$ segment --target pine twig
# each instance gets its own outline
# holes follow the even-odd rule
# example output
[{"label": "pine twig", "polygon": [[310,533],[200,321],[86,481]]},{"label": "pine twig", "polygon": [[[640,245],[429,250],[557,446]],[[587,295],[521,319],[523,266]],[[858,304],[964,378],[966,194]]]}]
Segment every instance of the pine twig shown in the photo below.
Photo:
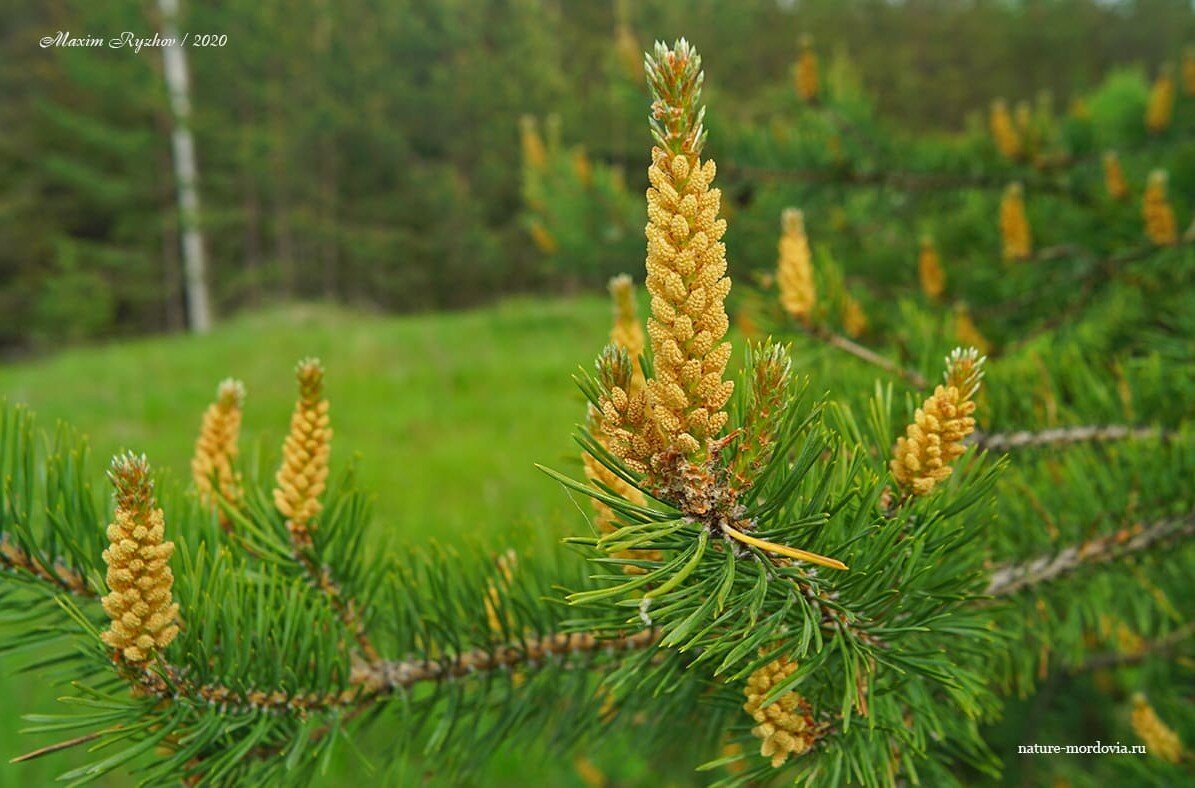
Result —
[{"label": "pine twig", "polygon": [[366,660],[373,662],[380,660],[380,655],[368,634],[361,620],[355,600],[347,596],[326,566],[320,566],[317,562],[301,545],[297,540],[292,540],[294,555],[315,587],[325,594],[343,623],[352,633]]},{"label": "pine twig", "polygon": [[1090,441],[1097,442],[1123,440],[1143,440],[1170,437],[1173,433],[1154,427],[1135,427],[1127,425],[1082,425],[1070,427],[1055,428],[1038,431],[1019,431],[1004,433],[973,433],[966,441],[982,450],[1001,452],[1028,447],[1065,445]]},{"label": "pine twig", "polygon": [[1084,672],[1102,669],[1135,665],[1150,657],[1167,655],[1172,652],[1185,641],[1195,635],[1195,622],[1190,622],[1167,635],[1148,642],[1141,648],[1129,653],[1109,652],[1095,655],[1084,662],[1075,672]]},{"label": "pine twig", "polygon": [[1157,545],[1180,541],[1195,535],[1195,510],[1185,517],[1160,520],[1146,527],[1134,526],[1067,547],[1057,553],[1043,556],[1021,563],[1006,564],[996,569],[990,577],[985,593],[989,597],[1006,597],[1039,584],[1049,582],[1089,566],[1117,560],[1146,550]]},{"label": "pine twig", "polygon": [[900,377],[915,387],[921,389],[928,388],[929,383],[920,373],[905,367],[843,336],[823,327],[800,324],[801,329],[809,336],[832,347],[836,348]]},{"label": "pine twig", "polygon": [[116,732],[122,726],[115,727],[86,734],[71,739],[46,746],[10,759],[9,764],[15,764],[26,762],[87,743],[110,733]]},{"label": "pine twig", "polygon": [[[827,167],[796,169],[758,166],[727,161],[719,169],[724,172],[764,180],[801,182],[814,184],[835,183],[850,186],[871,187],[880,186],[909,192],[960,189],[1004,190],[1010,180],[1020,179],[1029,190],[1068,196],[1074,199],[1088,201],[1086,197],[1056,178],[1043,177],[1039,172],[1027,171],[1018,177],[1016,172],[978,175],[960,172],[901,170],[881,170],[865,171]],[[1102,151],[1069,158],[1061,172],[1101,161]],[[1136,148],[1120,151],[1126,157],[1155,152],[1159,146],[1159,141],[1152,141]],[[614,162],[614,156],[609,154],[605,158]]]},{"label": "pine twig", "polygon": [[182,668],[159,660],[148,667],[125,665],[125,676],[146,692],[168,700],[180,694],[201,702],[267,711],[297,712],[302,714],[371,704],[392,693],[422,683],[434,683],[536,663],[550,656],[566,656],[607,651],[635,651],[650,647],[659,641],[661,633],[654,629],[645,629],[623,637],[601,637],[589,632],[558,633],[519,643],[476,649],[434,660],[379,660],[360,663],[353,668],[350,688],[343,691],[318,694],[297,692],[289,694],[277,689],[254,689],[238,692],[222,685],[194,683]]},{"label": "pine twig", "polygon": [[[382,662],[357,668],[366,676],[379,683],[374,692],[357,696],[358,703],[339,720],[339,727],[365,712],[376,700],[396,689],[409,687],[421,682],[446,680],[480,672],[509,668],[524,662],[536,661],[551,654],[570,654],[596,651],[600,649],[632,651],[648,647],[659,641],[661,632],[648,629],[626,637],[601,639],[589,633],[560,634],[539,639],[525,648],[520,658],[509,659],[516,647],[508,646],[498,659],[492,658],[491,653],[481,649],[467,652],[455,661],[447,664],[449,669],[443,670],[444,662],[432,663],[425,661]],[[274,745],[256,748],[249,753],[249,757],[259,759],[273,757],[281,751],[281,746]],[[326,725],[312,732],[310,740],[315,741],[329,734],[335,728],[331,725]],[[529,656],[534,651],[537,656],[533,659]]]},{"label": "pine twig", "polygon": [[856,124],[840,112],[833,106],[826,104],[823,108],[823,112],[840,134],[851,138],[875,157],[879,158],[882,154],[872,137],[864,134],[860,131]]},{"label": "pine twig", "polygon": [[365,686],[378,686],[380,691],[390,692],[396,689],[404,689],[423,682],[437,682],[469,675],[514,667],[527,662],[533,663],[554,655],[574,655],[602,651],[633,651],[650,647],[660,640],[662,633],[656,629],[643,629],[631,635],[614,638],[602,638],[588,632],[558,633],[520,644],[512,644],[491,649],[479,648],[465,652],[451,659],[435,662],[426,660],[381,661],[364,666],[359,669],[366,680],[360,682]]},{"label": "pine twig", "polygon": [[[654,629],[645,629],[631,635],[613,638],[597,636],[591,633],[560,633],[493,649],[474,649],[451,658],[437,660],[376,661],[355,665],[351,682],[355,686],[340,693],[314,694],[287,694],[279,690],[252,690],[241,693],[219,685],[198,685],[187,679],[180,668],[160,661],[151,668],[129,669],[125,676],[143,690],[167,702],[181,693],[197,701],[277,713],[297,713],[301,716],[338,709],[345,711],[337,726],[326,725],[312,732],[310,739],[314,741],[361,714],[398,690],[409,688],[419,683],[440,682],[475,674],[507,669],[523,664],[535,664],[547,657],[607,651],[634,651],[650,647],[660,641],[661,633]],[[89,741],[106,732],[99,732],[22,756],[19,760],[26,760]],[[281,746],[265,746],[252,749],[246,756],[257,759],[274,757],[282,750]]]},{"label": "pine twig", "polygon": [[[1067,309],[1061,311],[1045,324],[1045,328],[1053,327],[1077,313],[1093,296],[1099,284],[1114,276],[1123,265],[1148,258],[1163,248],[1151,243],[1098,259],[1094,253],[1076,245],[1070,244],[1044,248],[1030,259],[1037,261],[1057,258],[1061,249],[1074,256],[1087,256],[1095,261],[1091,267],[1055,283],[1055,289],[1038,288],[1027,293],[1025,297],[1017,298],[976,310],[976,315],[990,317],[1001,316],[1019,311],[1040,301],[1045,294],[1065,285],[1070,288],[1079,285],[1077,296]],[[1182,237],[1175,245],[1164,248],[1173,249],[1185,246],[1195,245],[1195,235]],[[1029,337],[1013,346],[1018,347],[1029,341]],[[1041,255],[1049,255],[1048,259]]]},{"label": "pine twig", "polygon": [[0,534],[0,570],[5,570],[24,573],[53,586],[57,589],[84,598],[93,598],[99,595],[90,587],[82,574],[64,565],[58,564],[51,570],[44,565],[23,548],[18,545],[6,534]]},{"label": "pine twig", "polygon": [[[733,163],[726,165],[725,169],[729,174],[762,180],[799,182],[813,184],[835,184],[864,187],[885,187],[907,192],[930,191],[940,191],[944,189],[975,189],[1002,190],[1007,184],[1007,178],[1001,177],[933,172],[901,171],[862,171],[853,169],[813,168],[792,170]],[[1044,181],[1032,184],[1033,190],[1065,193],[1064,189],[1052,183]]]}]

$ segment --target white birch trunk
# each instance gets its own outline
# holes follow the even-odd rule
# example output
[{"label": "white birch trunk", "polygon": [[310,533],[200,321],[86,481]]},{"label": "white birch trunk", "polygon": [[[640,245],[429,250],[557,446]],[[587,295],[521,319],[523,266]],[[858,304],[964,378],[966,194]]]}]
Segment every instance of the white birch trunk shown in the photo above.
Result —
[{"label": "white birch trunk", "polygon": [[[192,332],[202,334],[210,331],[212,319],[206,274],[203,239],[199,224],[199,198],[197,188],[197,170],[193,138],[189,127],[190,105],[187,67],[184,48],[177,45],[162,47],[165,75],[173,116],[172,147],[179,206],[188,324]],[[177,20],[179,7],[179,0],[158,0],[164,37],[179,39]]]}]

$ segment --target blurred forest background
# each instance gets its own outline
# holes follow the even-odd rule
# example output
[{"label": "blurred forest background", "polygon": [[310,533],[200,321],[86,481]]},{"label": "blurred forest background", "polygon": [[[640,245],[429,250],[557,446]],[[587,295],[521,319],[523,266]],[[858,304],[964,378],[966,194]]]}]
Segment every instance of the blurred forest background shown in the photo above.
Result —
[{"label": "blurred forest background", "polygon": [[[1195,35],[1191,5],[1179,1],[815,0],[576,2],[561,0],[327,0],[300,2],[185,2],[179,24],[183,32],[228,34],[224,48],[187,49],[209,283],[218,317],[275,301],[321,299],[390,312],[464,307],[506,293],[597,288],[607,275],[632,265],[621,250],[606,260],[543,261],[555,242],[525,216],[519,118],[538,117],[551,144],[554,134],[582,147],[578,167],[590,160],[626,169],[620,191],[641,192],[647,139],[641,53],[653,39],[686,35],[708,53],[716,52],[708,95],[715,135],[734,136],[734,126],[764,125],[791,94],[789,76],[799,36],[811,33],[831,68],[852,67],[883,115],[906,127],[944,133],[961,129],[997,96],[1045,100],[1064,110],[1069,97],[1092,87],[1114,67],[1138,67],[1141,84]],[[108,37],[127,30],[148,37],[159,29],[156,4],[142,0],[0,2],[0,347],[9,354],[98,337],[182,329],[186,320],[170,133],[172,121],[159,50],[41,48],[38,40],[59,31]],[[641,227],[629,221],[602,229],[641,251]],[[735,189],[732,161],[721,160],[731,196],[740,203],[751,200],[750,186]],[[732,275],[765,261],[739,262],[730,238]]]}]

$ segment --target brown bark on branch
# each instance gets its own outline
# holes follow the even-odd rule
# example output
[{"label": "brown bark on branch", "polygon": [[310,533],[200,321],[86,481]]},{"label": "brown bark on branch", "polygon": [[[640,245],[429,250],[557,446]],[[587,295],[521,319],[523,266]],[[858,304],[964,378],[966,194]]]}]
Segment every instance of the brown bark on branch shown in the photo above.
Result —
[{"label": "brown bark on branch", "polygon": [[1078,668],[1078,672],[1083,672],[1102,669],[1128,666],[1137,664],[1153,656],[1165,656],[1171,653],[1180,645],[1195,634],[1195,623],[1189,623],[1167,635],[1148,642],[1141,648],[1130,653],[1112,652],[1097,654],[1088,659]]},{"label": "brown bark on branch", "polygon": [[822,327],[800,325],[801,330],[809,336],[825,344],[843,351],[903,379],[915,387],[921,389],[928,388],[929,383],[924,377],[914,370],[907,369],[896,362],[881,355],[841,335]]},{"label": "brown bark on branch", "polygon": [[40,580],[48,583],[65,592],[84,598],[94,598],[99,595],[90,587],[82,574],[62,564],[56,564],[52,569],[48,568],[9,538],[8,534],[0,534],[0,570],[4,570],[28,574]]},{"label": "brown bark on branch", "polygon": [[[1195,244],[1195,235],[1184,235],[1174,246],[1160,247],[1155,244],[1147,244],[1099,259],[1094,252],[1075,245],[1054,246],[1043,249],[1033,256],[1032,261],[1046,261],[1063,256],[1086,256],[1096,261],[1091,267],[1054,283],[1054,289],[1039,288],[1028,292],[1025,296],[992,305],[976,310],[976,315],[986,317],[1002,316],[1018,312],[1042,299],[1049,293],[1064,289],[1077,292],[1076,298],[1068,308],[1060,311],[1043,326],[1047,329],[1058,325],[1079,311],[1092,297],[1100,284],[1112,278],[1123,265],[1145,259],[1164,249],[1174,249]],[[1030,337],[1012,346],[1017,348],[1029,341]]]},{"label": "brown bark on branch", "polygon": [[188,678],[184,670],[161,660],[146,667],[121,663],[126,678],[144,691],[166,700],[182,695],[193,700],[239,708],[276,712],[291,712],[303,715],[340,708],[350,708],[373,703],[387,696],[420,683],[444,681],[537,662],[552,656],[572,656],[601,652],[635,651],[653,646],[661,638],[658,630],[649,629],[621,637],[601,638],[589,633],[558,633],[518,643],[479,648],[433,660],[381,660],[360,663],[353,668],[350,687],[343,691],[323,694],[284,691],[272,688],[239,692],[217,684],[198,684]]},{"label": "brown bark on branch", "polygon": [[996,569],[992,574],[985,592],[987,596],[998,597],[1009,596],[1030,587],[1055,580],[1087,567],[1120,559],[1160,545],[1180,541],[1195,534],[1195,511],[1184,517],[1161,520],[1145,527],[1138,525],[1067,547],[1056,553],[1046,555],[1021,563],[1006,564]]},{"label": "brown bark on branch", "polygon": [[1056,428],[1037,431],[1018,431],[1006,433],[973,433],[966,441],[982,450],[1003,452],[1015,449],[1038,446],[1056,446],[1090,441],[1095,442],[1123,440],[1140,440],[1169,437],[1172,433],[1153,427],[1136,427],[1125,425],[1082,425],[1070,427]]},{"label": "brown bark on branch", "polygon": [[297,544],[294,544],[296,560],[301,564],[311,584],[325,594],[344,625],[351,631],[366,660],[372,662],[380,660],[380,656],[373,644],[360,618],[359,606],[356,600],[347,595],[326,566],[321,566]]}]

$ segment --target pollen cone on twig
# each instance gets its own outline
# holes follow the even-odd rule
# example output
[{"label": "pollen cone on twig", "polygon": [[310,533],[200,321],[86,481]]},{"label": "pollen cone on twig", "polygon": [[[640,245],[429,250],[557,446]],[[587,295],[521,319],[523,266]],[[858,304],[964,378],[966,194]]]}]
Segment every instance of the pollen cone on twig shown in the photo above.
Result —
[{"label": "pollen cone on twig", "polygon": [[771,342],[755,347],[749,356],[750,401],[744,412],[739,433],[739,450],[735,458],[735,471],[739,478],[738,485],[743,489],[753,486],[755,476],[771,458],[781,424],[782,415],[791,394],[793,376],[790,352],[791,346]]},{"label": "pollen cone on twig", "polygon": [[609,339],[611,343],[626,350],[632,365],[632,389],[636,390],[645,383],[640,362],[646,343],[644,332],[638,317],[633,279],[627,274],[622,274],[609,279],[608,288],[611,296],[613,311],[613,320]]},{"label": "pollen cone on twig", "polygon": [[956,348],[947,358],[944,384],[938,386],[917,410],[903,437],[898,438],[890,465],[893,476],[900,488],[910,495],[919,496],[928,494],[952,473],[951,463],[965,452],[964,440],[975,430],[974,412],[976,407],[974,399],[982,380],[984,360],[974,348]]},{"label": "pollen cone on twig", "polygon": [[116,651],[118,659],[133,663],[145,662],[156,651],[167,647],[178,634],[178,606],[172,599],[173,574],[169,564],[175,544],[164,540],[164,514],[156,505],[150,469],[145,457],[128,453],[114,458],[108,474],[115,488],[116,505],[113,522],[106,528],[110,546],[101,554],[107,566],[106,582],[110,591],[101,602],[110,619],[110,627],[102,633],[103,642]]},{"label": "pollen cone on twig", "polygon": [[1154,170],[1149,176],[1143,197],[1142,210],[1145,234],[1150,241],[1159,246],[1167,246],[1176,244],[1178,240],[1177,226],[1173,209],[1169,201],[1167,192],[1168,176],[1164,170]]},{"label": "pollen cone on twig", "polygon": [[1177,764],[1182,760],[1184,749],[1179,735],[1161,720],[1152,706],[1143,694],[1137,692],[1133,697],[1133,709],[1131,715],[1132,728],[1138,737],[1145,743],[1147,753],[1173,764]]},{"label": "pollen cone on twig", "polygon": [[1020,261],[1028,259],[1032,253],[1032,245],[1031,232],[1026,212],[1023,187],[1018,181],[1008,185],[1002,196],[999,215],[1003,257],[1005,261]]},{"label": "pollen cone on twig", "polygon": [[1148,131],[1152,133],[1161,133],[1168,129],[1172,120],[1175,95],[1175,88],[1169,67],[1163,66],[1159,71],[1158,76],[1152,84],[1146,107],[1145,124]]},{"label": "pollen cone on twig", "polygon": [[987,355],[992,345],[982,333],[974,321],[966,304],[960,303],[955,306],[954,323],[954,329],[955,337],[961,345],[975,347],[981,355]]},{"label": "pollen cone on twig", "polygon": [[[583,465],[586,477],[599,489],[608,489],[630,503],[639,506],[645,506],[647,502],[644,494],[612,471],[586,451],[582,456]],[[592,499],[594,510],[594,524],[601,535],[612,534],[618,529],[620,522],[616,511],[603,501]],[[612,553],[613,557],[621,559],[659,561],[662,554],[657,550],[625,550]],[[591,407],[588,420],[591,433],[601,442],[605,443],[600,425],[601,413]],[[636,565],[626,564],[622,570],[628,574],[641,574],[644,570]]]},{"label": "pollen cone on twig", "polygon": [[627,0],[619,0],[615,5],[615,52],[618,63],[626,78],[633,82],[637,80],[641,74],[642,64],[642,50],[629,23],[629,12]]},{"label": "pollen cone on twig", "polygon": [[494,558],[494,566],[497,571],[496,576],[488,579],[483,602],[491,634],[500,636],[510,631],[511,623],[503,611],[502,595],[511,588],[514,578],[514,573],[518,565],[518,555],[512,548]]},{"label": "pollen cone on twig", "polygon": [[539,251],[547,255],[555,254],[559,250],[559,246],[554,235],[550,231],[538,217],[532,217],[528,223],[528,232],[531,237],[533,243]]},{"label": "pollen cone on twig", "polygon": [[920,240],[920,245],[918,259],[918,275],[921,288],[926,297],[932,300],[936,300],[941,297],[945,290],[945,273],[941,263],[940,256],[932,237],[928,235],[923,235]]},{"label": "pollen cone on twig", "polygon": [[597,406],[590,415],[610,450],[631,471],[644,476],[643,488],[687,515],[707,523],[716,534],[777,555],[846,570],[841,562],[750,536],[755,524],[743,519],[735,488],[728,483],[729,468],[720,453],[734,441],[732,436],[718,437],[729,419],[725,407],[734,383],[723,379],[732,346],[723,340],[728,327],[725,300],[730,288],[723,242],[727,222],[719,217],[721,191],[711,187],[716,165],[700,158],[705,136],[700,94],[703,77],[700,57],[683,38],[671,48],[659,42],[644,63],[653,97],[651,127],[655,143],[649,170],[646,285],[652,300],[647,332],[651,345],[654,376],[646,381],[645,392],[633,392],[630,357],[626,350],[611,343],[598,358],[596,379],[589,379],[587,393]]},{"label": "pollen cone on twig", "polygon": [[1128,196],[1129,188],[1118,155],[1113,149],[1104,153],[1102,159],[1104,179],[1106,191],[1109,197],[1114,200],[1121,200]]},{"label": "pollen cone on twig", "polygon": [[287,519],[287,527],[296,546],[302,548],[310,545],[310,532],[316,529],[315,517],[322,511],[321,497],[325,489],[329,470],[330,444],[332,436],[329,415],[329,403],[323,396],[324,368],[317,358],[301,360],[295,369],[300,391],[292,415],[289,432],[284,442],[282,463],[276,475],[276,487],[273,494],[275,506]]},{"label": "pollen cone on twig", "polygon": [[801,756],[810,750],[819,738],[821,731],[813,716],[809,702],[795,691],[786,692],[769,704],[764,705],[770,691],[797,670],[797,664],[786,657],[781,657],[754,671],[749,677],[744,690],[747,700],[742,707],[756,723],[751,732],[761,740],[760,755],[769,758],[774,769],[782,766],[790,756]]},{"label": "pollen cone on twig", "polygon": [[867,331],[869,327],[869,320],[860,303],[853,295],[844,291],[842,296],[841,315],[843,329],[848,336],[854,339],[862,337]]},{"label": "pollen cone on twig", "polygon": [[[612,342],[599,357],[597,364],[598,377],[603,390],[602,407],[588,406],[587,425],[590,435],[603,447],[623,458],[632,469],[643,473],[651,456],[661,448],[660,444],[644,445],[639,433],[649,416],[646,406],[646,394],[641,383],[636,386],[630,366],[635,363],[628,348]],[[640,506],[647,504],[645,495],[588,452],[583,452],[582,460],[586,478],[599,489],[608,489],[630,503]],[[595,526],[601,534],[610,534],[617,530],[619,523],[616,511],[604,502],[593,498]],[[660,552],[653,550],[632,550],[616,552],[613,557],[656,561],[660,559]],[[633,398],[640,413],[635,429],[625,429],[629,421],[623,416]],[[640,567],[626,564],[623,570],[629,574],[641,573]],[[614,405],[615,401],[628,406],[621,411]]]},{"label": "pollen cone on twig", "polygon": [[776,278],[781,306],[794,319],[808,324],[816,301],[816,285],[814,279],[810,249],[805,228],[803,212],[795,208],[785,208],[781,218],[781,235],[778,247],[778,258]]},{"label": "pollen cone on twig", "polygon": [[820,79],[818,58],[813,49],[813,40],[809,34],[803,34],[799,41],[800,50],[797,61],[794,67],[794,83],[795,89],[800,99],[806,102],[815,102],[819,96],[820,90]]},{"label": "pollen cone on twig", "polygon": [[600,415],[600,430],[603,443],[634,472],[645,475],[649,472],[653,458],[666,447],[665,440],[655,421],[648,392],[645,388],[637,390],[632,386],[633,370],[629,355],[625,349],[612,344],[605,347],[596,362],[597,376],[601,391],[597,409]]},{"label": "pollen cone on twig", "polygon": [[530,171],[538,172],[546,169],[548,157],[547,149],[539,131],[535,117],[531,115],[522,115],[520,119],[520,141],[524,166]]},{"label": "pollen cone on twig", "polygon": [[719,218],[721,191],[711,187],[716,168],[713,160],[702,161],[700,157],[706,135],[700,98],[703,76],[699,54],[682,38],[671,49],[657,41],[654,57],[647,56],[646,69],[653,96],[651,124],[655,145],[649,170],[646,285],[651,297],[651,315],[647,326],[654,359],[655,379],[648,381],[652,414],[667,445],[693,460],[705,453],[707,440],[717,436],[729,418],[724,408],[733,390],[733,381],[722,380],[731,351],[730,343],[722,341],[729,325],[724,303],[730,287],[723,238],[727,222]]},{"label": "pollen cone on twig", "polygon": [[570,159],[573,171],[577,179],[583,186],[587,187],[592,184],[592,175],[593,173],[592,164],[584,148],[578,147],[571,152]]},{"label": "pollen cone on twig", "polygon": [[219,384],[215,401],[204,411],[191,465],[192,478],[201,500],[205,505],[216,509],[220,526],[228,530],[230,519],[219,503],[237,506],[242,494],[240,477],[235,468],[245,395],[244,385],[240,381],[229,378]]},{"label": "pollen cone on twig", "polygon": [[1023,148],[1020,136],[1015,125],[1007,104],[1004,99],[996,99],[991,106],[989,118],[989,126],[995,146],[1002,156],[1009,160],[1017,160],[1023,155]]}]

